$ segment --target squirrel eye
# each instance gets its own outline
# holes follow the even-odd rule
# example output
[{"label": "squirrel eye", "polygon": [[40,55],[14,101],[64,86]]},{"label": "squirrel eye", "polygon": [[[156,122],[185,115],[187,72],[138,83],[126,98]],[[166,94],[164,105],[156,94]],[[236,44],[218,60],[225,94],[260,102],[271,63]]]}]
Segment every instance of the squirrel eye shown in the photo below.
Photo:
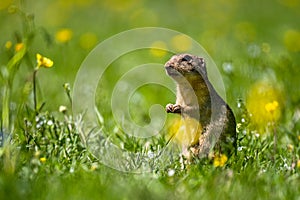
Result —
[{"label": "squirrel eye", "polygon": [[192,57],[188,55],[185,55],[182,59],[182,61],[190,62],[192,59]]}]

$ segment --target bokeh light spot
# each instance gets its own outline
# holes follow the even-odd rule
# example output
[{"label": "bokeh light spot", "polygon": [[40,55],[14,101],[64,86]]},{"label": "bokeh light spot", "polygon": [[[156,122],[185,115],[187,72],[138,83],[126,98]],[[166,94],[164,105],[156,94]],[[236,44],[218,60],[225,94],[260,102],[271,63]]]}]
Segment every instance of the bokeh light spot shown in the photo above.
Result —
[{"label": "bokeh light spot", "polygon": [[183,52],[187,51],[191,48],[192,42],[190,38],[183,34],[181,34],[174,36],[171,40],[171,44],[174,48],[176,50],[179,52]]},{"label": "bokeh light spot", "polygon": [[56,33],[55,37],[56,41],[60,43],[65,43],[69,41],[70,41],[73,35],[73,34],[72,30],[65,28],[60,30]]},{"label": "bokeh light spot", "polygon": [[248,112],[250,113],[252,126],[253,125],[260,133],[264,132],[267,126],[270,122],[274,122],[278,121],[281,115],[282,101],[283,97],[280,90],[275,84],[269,81],[259,81],[253,85],[250,89],[247,95],[247,100],[246,104]]},{"label": "bokeh light spot", "polygon": [[166,49],[167,47],[166,43],[162,41],[157,41],[155,42],[151,45],[151,47],[150,51],[153,56],[157,57],[161,57],[165,56],[167,52],[164,50],[161,49]]},{"label": "bokeh light spot", "polygon": [[284,44],[287,49],[292,52],[299,52],[300,50],[300,32],[295,30],[289,30],[285,32],[284,37]]},{"label": "bokeh light spot", "polygon": [[98,40],[98,39],[96,34],[91,32],[88,32],[81,35],[80,40],[80,45],[83,49],[87,49],[88,50],[92,48],[97,44]]},{"label": "bokeh light spot", "polygon": [[0,10],[6,9],[9,5],[12,5],[10,4],[14,1],[10,0],[1,0],[0,3]]}]

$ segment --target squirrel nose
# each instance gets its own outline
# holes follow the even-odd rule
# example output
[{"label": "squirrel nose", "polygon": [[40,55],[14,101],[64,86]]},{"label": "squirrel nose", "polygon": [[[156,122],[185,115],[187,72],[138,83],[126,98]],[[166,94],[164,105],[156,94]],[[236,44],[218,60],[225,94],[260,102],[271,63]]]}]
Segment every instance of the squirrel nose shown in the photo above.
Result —
[{"label": "squirrel nose", "polygon": [[176,73],[176,70],[170,65],[165,65],[165,69],[168,75],[171,75]]},{"label": "squirrel nose", "polygon": [[172,65],[165,65],[165,68],[168,69],[173,68]]},{"label": "squirrel nose", "polygon": [[169,72],[173,71],[174,70],[172,66],[170,65],[166,65],[165,68],[166,71]]}]

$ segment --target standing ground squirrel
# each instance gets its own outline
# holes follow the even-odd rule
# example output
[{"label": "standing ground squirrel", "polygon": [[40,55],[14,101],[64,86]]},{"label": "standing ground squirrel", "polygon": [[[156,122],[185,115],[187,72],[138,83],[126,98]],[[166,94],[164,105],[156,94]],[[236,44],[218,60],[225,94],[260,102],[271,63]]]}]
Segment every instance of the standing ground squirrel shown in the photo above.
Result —
[{"label": "standing ground squirrel", "polygon": [[180,54],[172,57],[165,65],[167,75],[174,79],[177,85],[176,104],[168,104],[165,110],[169,113],[177,113],[182,115],[186,125],[196,120],[200,129],[198,128],[191,129],[191,127],[185,128],[184,138],[187,134],[191,135],[191,133],[186,133],[193,131],[199,133],[192,134],[194,138],[190,138],[190,142],[183,144],[183,155],[190,156],[190,152],[194,156],[201,157],[208,156],[214,149],[214,154],[217,152],[226,154],[228,157],[236,151],[237,140],[236,131],[236,123],[234,115],[231,109],[221,97],[217,93],[208,79],[205,62],[203,58],[188,54]]}]

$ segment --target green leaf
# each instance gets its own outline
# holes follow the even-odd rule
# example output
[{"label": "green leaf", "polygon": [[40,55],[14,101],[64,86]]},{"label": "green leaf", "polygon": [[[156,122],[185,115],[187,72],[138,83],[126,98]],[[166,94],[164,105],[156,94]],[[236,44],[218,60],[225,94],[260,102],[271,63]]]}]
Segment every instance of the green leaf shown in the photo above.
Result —
[{"label": "green leaf", "polygon": [[8,79],[9,75],[9,73],[6,66],[2,66],[0,69],[0,79],[4,81]]},{"label": "green leaf", "polygon": [[10,73],[12,69],[13,71],[14,66],[15,66],[20,63],[20,62],[23,58],[25,55],[27,51],[27,47],[26,43],[24,43],[24,47],[13,56],[9,61],[7,65],[8,69],[8,70]]}]

